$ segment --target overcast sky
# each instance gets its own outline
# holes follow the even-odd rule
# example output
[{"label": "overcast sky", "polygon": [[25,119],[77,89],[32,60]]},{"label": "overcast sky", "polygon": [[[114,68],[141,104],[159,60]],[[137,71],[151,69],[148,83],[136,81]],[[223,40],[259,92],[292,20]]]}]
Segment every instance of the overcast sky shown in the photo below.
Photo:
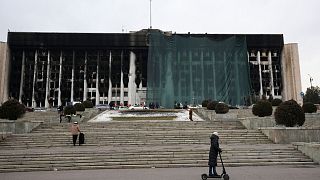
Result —
[{"label": "overcast sky", "polygon": [[[152,0],[152,27],[158,29],[180,33],[252,33],[256,34],[271,33],[284,34],[285,43],[298,43],[299,47],[301,78],[303,91],[310,87],[309,74],[314,78],[312,84],[320,86],[320,2],[319,0]],[[123,32],[135,31],[150,27],[149,12],[150,0],[0,0],[0,41],[7,42],[7,30],[16,31],[61,32]]]}]

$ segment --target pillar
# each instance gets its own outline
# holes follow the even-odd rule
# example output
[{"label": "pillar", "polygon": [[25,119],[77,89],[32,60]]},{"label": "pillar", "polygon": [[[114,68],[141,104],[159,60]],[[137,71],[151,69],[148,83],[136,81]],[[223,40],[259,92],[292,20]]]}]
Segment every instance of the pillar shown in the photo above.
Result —
[{"label": "pillar", "polygon": [[108,103],[109,105],[112,100],[112,88],[111,73],[111,68],[112,58],[112,54],[110,50],[109,61],[109,81],[108,96]]},{"label": "pillar", "polygon": [[83,88],[84,86],[83,91],[83,101],[86,101],[87,99],[87,82],[86,78],[87,66],[87,52],[85,52],[85,58],[84,73],[84,81]]},{"label": "pillar", "polygon": [[71,90],[70,101],[73,102],[74,102],[74,83],[75,69],[75,52],[73,49],[72,64],[72,72],[71,77],[72,75],[71,79],[72,77],[71,82]]},{"label": "pillar", "polygon": [[98,51],[97,63],[96,78],[96,105],[100,104],[100,100],[99,87],[99,68],[100,56]]},{"label": "pillar", "polygon": [[121,73],[120,88],[120,104],[124,105],[124,89],[123,76],[124,76],[122,67],[123,65],[123,51],[121,54]]},{"label": "pillar", "polygon": [[35,94],[35,87],[37,79],[36,80],[37,75],[36,77],[37,73],[37,58],[38,54],[36,49],[35,53],[34,66],[33,84],[32,97],[32,107],[34,108],[36,107]]},{"label": "pillar", "polygon": [[261,100],[263,93],[262,76],[261,65],[260,55],[260,51],[258,51],[257,54],[257,58],[259,70],[260,85],[260,93],[259,96]]},{"label": "pillar", "polygon": [[47,62],[47,71],[46,76],[47,74],[46,79],[46,88],[45,103],[45,108],[49,108],[49,101],[50,95],[49,91],[50,79],[50,52],[48,49]]},{"label": "pillar", "polygon": [[21,72],[20,83],[19,98],[19,102],[22,103],[23,89],[24,82],[25,62],[25,51],[23,51],[22,56],[22,63]]},{"label": "pillar", "polygon": [[270,83],[271,89],[270,89],[272,97],[274,97],[274,87],[273,76],[272,61],[271,51],[269,51],[268,54],[268,63],[269,61],[268,67],[270,75]]},{"label": "pillar", "polygon": [[[58,88],[59,86],[58,91],[58,106],[61,106],[62,105],[61,96],[61,89],[62,73],[62,67],[63,59],[62,54],[63,56],[62,50],[60,54],[59,70],[59,77]],[[72,95],[71,97],[73,97]]]}]

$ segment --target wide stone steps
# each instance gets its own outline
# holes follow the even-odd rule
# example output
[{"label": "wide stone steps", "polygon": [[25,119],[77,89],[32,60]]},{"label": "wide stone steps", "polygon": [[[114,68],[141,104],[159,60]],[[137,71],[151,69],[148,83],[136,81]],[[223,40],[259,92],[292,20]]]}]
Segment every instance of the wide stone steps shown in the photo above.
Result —
[{"label": "wide stone steps", "polygon": [[[74,147],[60,151],[59,150],[48,152],[40,149],[14,152],[6,151],[0,155],[0,172],[28,171],[41,170],[52,170],[56,169],[61,170],[84,169],[115,168],[119,168],[176,167],[203,167],[207,166],[208,158],[208,151],[207,146],[203,146],[192,148],[188,148],[188,146],[178,148],[166,147],[150,147],[149,151],[145,148],[129,149],[124,150],[103,148],[99,149],[91,150],[85,147]],[[262,145],[255,149],[242,148],[239,149],[235,146],[224,146],[223,157],[226,166],[241,166],[246,165],[250,166],[261,165],[315,165],[312,161],[301,153],[297,151],[292,147],[284,146],[272,149],[266,145]]]},{"label": "wide stone steps", "polygon": [[[129,131],[121,132],[95,132],[85,132],[86,142],[85,146],[103,146],[136,145],[145,146],[149,145],[184,144],[204,144],[209,145],[209,138],[210,132],[194,131],[145,131],[132,131],[130,134]],[[0,147],[3,149],[8,148],[21,148],[44,147],[49,147],[70,146],[71,142],[71,135],[67,132],[62,133],[37,133],[13,135],[7,139],[7,141],[0,143]],[[224,130],[219,133],[223,144],[257,144],[270,143],[269,139],[258,131],[252,130]]]},{"label": "wide stone steps", "polygon": [[81,131],[85,133],[85,144],[81,146],[73,146],[69,128],[71,124],[65,123],[44,123],[29,134],[14,134],[6,139],[6,141],[0,143],[0,172],[59,170],[101,169],[110,168],[126,168],[195,167],[203,167],[207,166],[210,143],[209,138],[213,131],[219,131],[220,140],[223,151],[222,155],[226,166],[247,166],[270,165],[284,165],[307,166],[316,164],[311,159],[307,157],[290,145],[281,145],[273,144],[267,137],[257,130],[246,130],[239,121],[213,121],[185,122],[169,121],[121,122],[93,123],[80,123]]}]

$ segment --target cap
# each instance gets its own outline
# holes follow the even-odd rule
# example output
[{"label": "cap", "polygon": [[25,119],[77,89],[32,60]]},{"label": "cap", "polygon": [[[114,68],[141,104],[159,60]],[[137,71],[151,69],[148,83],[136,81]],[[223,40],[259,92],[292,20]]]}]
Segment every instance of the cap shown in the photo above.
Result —
[{"label": "cap", "polygon": [[219,136],[218,132],[213,132],[214,135]]},{"label": "cap", "polygon": [[74,122],[74,124],[78,124],[78,122]]}]

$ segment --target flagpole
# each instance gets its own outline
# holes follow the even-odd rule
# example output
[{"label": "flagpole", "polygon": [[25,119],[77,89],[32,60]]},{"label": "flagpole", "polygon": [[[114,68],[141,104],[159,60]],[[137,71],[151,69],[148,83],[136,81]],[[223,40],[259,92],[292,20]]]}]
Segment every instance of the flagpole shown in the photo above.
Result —
[{"label": "flagpole", "polygon": [[151,8],[152,10],[151,6],[152,8],[151,1],[153,0],[150,0],[150,29],[152,29],[152,23],[151,16],[152,18],[151,12],[152,14]]}]

